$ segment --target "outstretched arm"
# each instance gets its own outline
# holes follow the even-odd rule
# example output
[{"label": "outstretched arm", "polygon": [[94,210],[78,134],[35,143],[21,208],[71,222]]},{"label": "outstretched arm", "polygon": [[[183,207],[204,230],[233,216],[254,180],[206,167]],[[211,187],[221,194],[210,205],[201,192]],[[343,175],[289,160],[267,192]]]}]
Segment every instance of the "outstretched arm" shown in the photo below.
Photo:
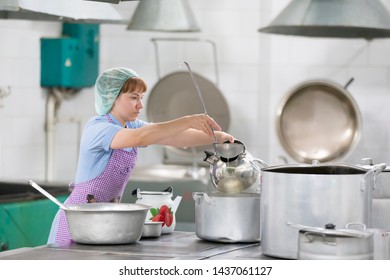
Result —
[{"label": "outstretched arm", "polygon": [[219,143],[228,140],[233,142],[233,137],[223,132],[220,132],[221,128],[212,118],[204,114],[197,114],[195,115],[186,116],[170,121],[150,124],[137,129],[121,129],[114,137],[110,146],[113,149],[120,149],[128,147],[146,146],[154,144],[166,145],[180,147],[192,146],[208,144],[212,143],[213,139],[213,128]]}]

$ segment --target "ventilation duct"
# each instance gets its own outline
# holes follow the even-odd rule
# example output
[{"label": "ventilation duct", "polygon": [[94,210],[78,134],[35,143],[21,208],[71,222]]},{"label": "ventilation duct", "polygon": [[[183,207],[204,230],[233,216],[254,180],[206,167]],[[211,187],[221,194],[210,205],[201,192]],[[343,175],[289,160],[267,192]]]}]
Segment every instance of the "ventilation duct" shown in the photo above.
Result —
[{"label": "ventilation duct", "polygon": [[354,38],[364,38],[369,40],[376,38],[385,38],[390,37],[390,14],[384,5],[378,0],[293,0],[287,6],[267,27],[261,28],[257,31],[267,33],[314,37]]},{"label": "ventilation duct", "polygon": [[16,19],[58,21],[64,21],[86,23],[117,23],[128,24],[128,15],[124,16],[119,11],[118,5],[103,3],[97,3],[80,0],[2,0],[0,3],[0,19]]},{"label": "ventilation duct", "polygon": [[198,32],[200,29],[196,21],[193,13],[187,1],[188,0],[141,0],[139,3],[128,26],[127,30],[150,31],[173,32]]}]

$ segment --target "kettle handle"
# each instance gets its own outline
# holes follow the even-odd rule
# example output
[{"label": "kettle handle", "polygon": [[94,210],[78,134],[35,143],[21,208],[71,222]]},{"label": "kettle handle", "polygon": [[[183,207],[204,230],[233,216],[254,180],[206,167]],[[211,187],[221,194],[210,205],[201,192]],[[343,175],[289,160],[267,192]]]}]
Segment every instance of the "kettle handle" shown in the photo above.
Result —
[{"label": "kettle handle", "polygon": [[260,164],[264,167],[268,167],[269,165],[269,164],[265,162],[265,161],[258,158],[254,158],[250,161],[255,162]]},{"label": "kettle handle", "polygon": [[138,199],[140,199],[142,197],[141,194],[141,189],[139,188],[135,189],[134,189],[131,194],[133,196],[137,198]]},{"label": "kettle handle", "polygon": [[171,186],[163,190],[161,191],[163,192],[167,192],[172,193],[173,192],[173,188]]}]

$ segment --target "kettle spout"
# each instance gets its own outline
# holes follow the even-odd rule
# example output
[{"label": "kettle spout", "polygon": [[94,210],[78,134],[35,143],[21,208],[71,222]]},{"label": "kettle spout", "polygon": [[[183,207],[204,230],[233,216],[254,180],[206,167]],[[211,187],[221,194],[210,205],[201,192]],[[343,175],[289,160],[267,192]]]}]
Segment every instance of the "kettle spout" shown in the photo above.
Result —
[{"label": "kettle spout", "polygon": [[182,198],[181,196],[177,196],[173,201],[173,206],[172,208],[173,212],[177,212],[176,211],[180,203]]}]

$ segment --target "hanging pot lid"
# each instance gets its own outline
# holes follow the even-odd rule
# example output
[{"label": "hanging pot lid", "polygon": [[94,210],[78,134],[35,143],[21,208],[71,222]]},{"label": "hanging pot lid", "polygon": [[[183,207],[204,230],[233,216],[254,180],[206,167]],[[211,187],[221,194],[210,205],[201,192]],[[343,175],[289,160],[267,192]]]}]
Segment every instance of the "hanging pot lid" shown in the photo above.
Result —
[{"label": "hanging pot lid", "polygon": [[267,26],[258,30],[260,32],[278,34],[314,37],[358,38],[372,39],[377,38],[385,38],[390,37],[390,14],[384,5],[378,0],[292,0],[286,8]]},{"label": "hanging pot lid", "polygon": [[289,155],[299,162],[310,163],[316,160],[320,162],[327,162],[342,158],[348,154],[357,144],[360,139],[361,133],[361,118],[359,109],[353,98],[345,88],[334,82],[326,80],[309,80],[298,85],[289,92],[284,98],[278,108],[276,120],[276,129],[280,142]]},{"label": "hanging pot lid", "polygon": [[[203,112],[203,106],[197,94],[196,89],[190,76],[187,72],[180,71],[169,74],[158,81],[156,85],[152,88],[147,101],[147,117],[149,122],[161,122],[170,120],[192,114],[198,114]],[[203,94],[203,98],[207,108],[208,114],[221,126],[222,130],[227,132],[229,128],[230,116],[228,105],[223,95],[214,83],[196,73],[193,73]],[[197,154],[203,153],[205,150],[213,148],[209,145],[204,146],[198,146],[193,149],[167,147],[171,150],[183,156],[192,157],[194,152]]]}]

